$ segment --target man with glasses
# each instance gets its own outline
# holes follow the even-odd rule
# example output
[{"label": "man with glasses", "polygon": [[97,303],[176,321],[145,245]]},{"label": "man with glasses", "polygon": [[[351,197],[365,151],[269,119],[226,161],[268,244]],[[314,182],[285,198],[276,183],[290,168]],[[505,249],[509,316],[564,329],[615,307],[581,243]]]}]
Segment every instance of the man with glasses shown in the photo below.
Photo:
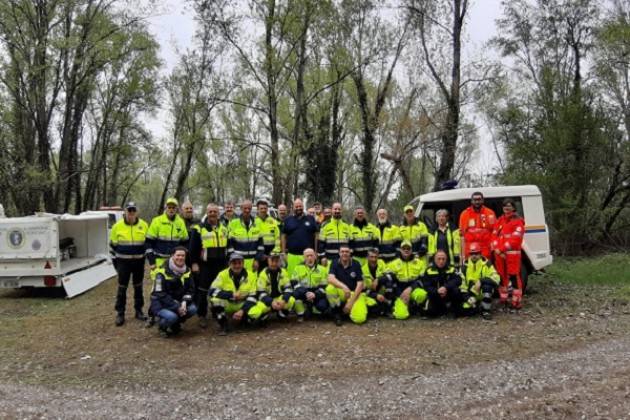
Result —
[{"label": "man with glasses", "polygon": [[484,195],[480,192],[474,192],[471,197],[471,206],[466,209],[461,213],[459,221],[459,231],[464,243],[463,251],[463,259],[468,258],[469,247],[473,243],[479,244],[482,254],[486,259],[490,259],[491,255],[490,243],[491,243],[493,229],[496,222],[496,216],[493,210],[484,206]]},{"label": "man with glasses", "polygon": [[146,222],[138,217],[137,205],[133,202],[127,202],[124,217],[113,226],[110,235],[110,246],[115,256],[115,265],[118,275],[118,287],[115,306],[117,314],[115,321],[116,326],[122,326],[125,320],[126,294],[130,279],[133,277],[135,318],[143,321],[147,319],[142,311],[144,303],[143,294],[143,286],[145,258],[145,243],[148,226]]}]

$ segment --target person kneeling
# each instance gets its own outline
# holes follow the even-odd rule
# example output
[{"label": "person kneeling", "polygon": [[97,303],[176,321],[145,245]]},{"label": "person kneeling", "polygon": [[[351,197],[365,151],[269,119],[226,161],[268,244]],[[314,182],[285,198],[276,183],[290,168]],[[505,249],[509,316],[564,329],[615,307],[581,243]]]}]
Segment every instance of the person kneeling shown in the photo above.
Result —
[{"label": "person kneeling", "polygon": [[173,249],[171,257],[152,273],[154,281],[151,297],[150,313],[158,318],[159,330],[166,336],[178,333],[181,329],[181,324],[197,313],[197,307],[193,304],[194,284],[190,270],[185,263],[187,252],[186,248],[180,246]]},{"label": "person kneeling", "polygon": [[305,314],[314,314],[325,315],[329,313],[329,304],[327,300],[325,289],[327,286],[327,269],[321,265],[317,264],[317,255],[313,249],[308,248],[303,251],[304,259],[303,263],[296,266],[293,272],[291,280],[295,302],[294,308],[298,318],[298,322],[303,322]]},{"label": "person kneeling", "polygon": [[500,282],[500,277],[491,262],[481,255],[481,246],[477,243],[471,243],[469,249],[469,257],[465,262],[463,268],[464,280],[461,287],[463,295],[463,313],[466,315],[474,315],[481,309],[481,314],[484,319],[491,319],[492,297]]},{"label": "person kneeling", "polygon": [[269,316],[271,311],[275,312],[279,318],[286,318],[289,312],[293,307],[295,299],[292,295],[293,291],[287,270],[280,266],[280,252],[275,248],[270,254],[267,260],[268,266],[258,273],[257,286],[257,304],[249,311],[249,315],[254,319],[258,319],[264,322]]},{"label": "person kneeling", "polygon": [[448,264],[448,257],[446,252],[442,250],[438,250],[434,256],[433,263],[426,271],[421,281],[424,289],[428,296],[428,301],[426,311],[427,316],[437,316],[446,315],[449,309],[456,315],[460,315],[461,309],[462,297],[460,289],[462,279],[453,266]]},{"label": "person kneeling", "polygon": [[364,285],[363,281],[362,270],[360,263],[352,258],[350,249],[347,245],[342,245],[339,250],[340,259],[332,262],[328,277],[328,285],[326,288],[327,297],[337,325],[341,325],[342,313],[348,315],[353,322],[357,324],[363,324],[366,320],[368,311],[365,294],[362,293]]},{"label": "person kneeling", "polygon": [[248,271],[244,268],[244,258],[240,253],[234,252],[229,259],[229,267],[219,273],[217,277],[212,283],[209,290],[210,302],[213,317],[217,320],[220,328],[219,335],[226,335],[228,331],[228,316],[230,316],[234,322],[239,323],[245,320],[250,322],[255,321],[250,314],[251,309],[256,306],[257,302],[256,297],[256,274],[252,272]]}]

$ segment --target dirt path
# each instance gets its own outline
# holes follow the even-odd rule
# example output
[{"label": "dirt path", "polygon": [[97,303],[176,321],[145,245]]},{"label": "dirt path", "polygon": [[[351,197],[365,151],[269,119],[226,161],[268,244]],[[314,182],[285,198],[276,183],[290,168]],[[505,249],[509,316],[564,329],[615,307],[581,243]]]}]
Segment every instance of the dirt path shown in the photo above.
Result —
[{"label": "dirt path", "polygon": [[553,352],[519,361],[504,361],[496,363],[474,363],[462,368],[443,366],[428,375],[414,370],[405,375],[385,376],[364,375],[359,379],[314,379],[307,382],[288,381],[266,384],[258,380],[220,385],[208,384],[199,396],[178,389],[176,382],[150,391],[136,390],[119,393],[112,389],[99,392],[72,387],[60,389],[31,385],[0,384],[0,417],[19,418],[207,418],[291,418],[306,416],[338,418],[398,418],[402,417],[435,418],[470,418],[474,416],[500,418],[599,418],[630,418],[630,337],[594,343],[568,352]]}]

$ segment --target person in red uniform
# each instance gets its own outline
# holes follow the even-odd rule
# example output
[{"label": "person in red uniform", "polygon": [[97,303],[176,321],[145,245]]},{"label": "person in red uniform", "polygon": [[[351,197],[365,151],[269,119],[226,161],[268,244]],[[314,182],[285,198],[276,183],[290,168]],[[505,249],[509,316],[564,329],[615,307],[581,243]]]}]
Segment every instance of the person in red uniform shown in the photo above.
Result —
[{"label": "person in red uniform", "polygon": [[[494,253],[494,258],[495,266],[501,278],[501,282],[499,288],[499,294],[500,302],[506,305],[509,303],[513,309],[520,309],[522,306],[522,299],[523,287],[521,275],[521,250],[525,228],[523,218],[518,215],[516,211],[516,204],[513,199],[507,198],[503,202],[503,214],[497,221],[494,227],[492,238],[492,249]],[[508,303],[510,292],[511,288],[511,301]]]},{"label": "person in red uniform", "polygon": [[464,243],[462,260],[466,260],[469,256],[469,248],[472,243],[478,243],[481,249],[481,253],[486,259],[490,259],[491,255],[491,244],[493,228],[496,222],[496,216],[493,210],[484,206],[484,195],[480,192],[474,192],[471,197],[471,206],[466,209],[461,213],[459,221],[459,229],[461,237]]}]

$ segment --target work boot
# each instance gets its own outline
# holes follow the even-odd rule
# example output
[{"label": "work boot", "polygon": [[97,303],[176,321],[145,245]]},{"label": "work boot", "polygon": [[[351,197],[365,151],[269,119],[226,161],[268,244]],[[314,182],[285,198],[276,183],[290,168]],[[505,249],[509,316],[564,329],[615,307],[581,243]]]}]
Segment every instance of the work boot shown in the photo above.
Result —
[{"label": "work boot", "polygon": [[124,314],[120,313],[116,315],[115,324],[117,326],[121,326],[123,325],[125,321]]},{"label": "work boot", "polygon": [[205,329],[208,327],[208,321],[206,317],[199,317],[199,324],[200,328]]},{"label": "work boot", "polygon": [[277,312],[277,317],[280,319],[287,319],[289,315],[287,310],[281,310]]},{"label": "work boot", "polygon": [[145,326],[147,328],[152,328],[155,323],[155,317],[153,316],[149,316],[147,320]]},{"label": "work boot", "polygon": [[342,316],[340,312],[341,311],[335,311],[334,314],[334,321],[336,326],[341,326],[343,323]]},{"label": "work boot", "polygon": [[217,321],[219,325],[219,329],[218,334],[220,336],[226,336],[228,333],[228,321],[224,314],[222,314],[217,317]]},{"label": "work boot", "polygon": [[514,289],[512,294],[511,307],[516,310],[520,310],[522,307],[522,290],[520,289]]},{"label": "work boot", "polygon": [[492,315],[491,311],[487,310],[482,310],[481,314],[483,319],[486,320],[490,320],[492,319]]},{"label": "work boot", "polygon": [[161,325],[158,326],[159,330],[160,336],[164,338],[168,338],[171,334],[169,334],[168,327]]},{"label": "work boot", "polygon": [[143,310],[137,309],[135,312],[135,317],[136,319],[144,322],[145,321],[147,321],[147,316],[141,311]]},{"label": "work boot", "polygon": [[299,323],[303,323],[304,321],[304,315],[297,315],[297,322]]}]

